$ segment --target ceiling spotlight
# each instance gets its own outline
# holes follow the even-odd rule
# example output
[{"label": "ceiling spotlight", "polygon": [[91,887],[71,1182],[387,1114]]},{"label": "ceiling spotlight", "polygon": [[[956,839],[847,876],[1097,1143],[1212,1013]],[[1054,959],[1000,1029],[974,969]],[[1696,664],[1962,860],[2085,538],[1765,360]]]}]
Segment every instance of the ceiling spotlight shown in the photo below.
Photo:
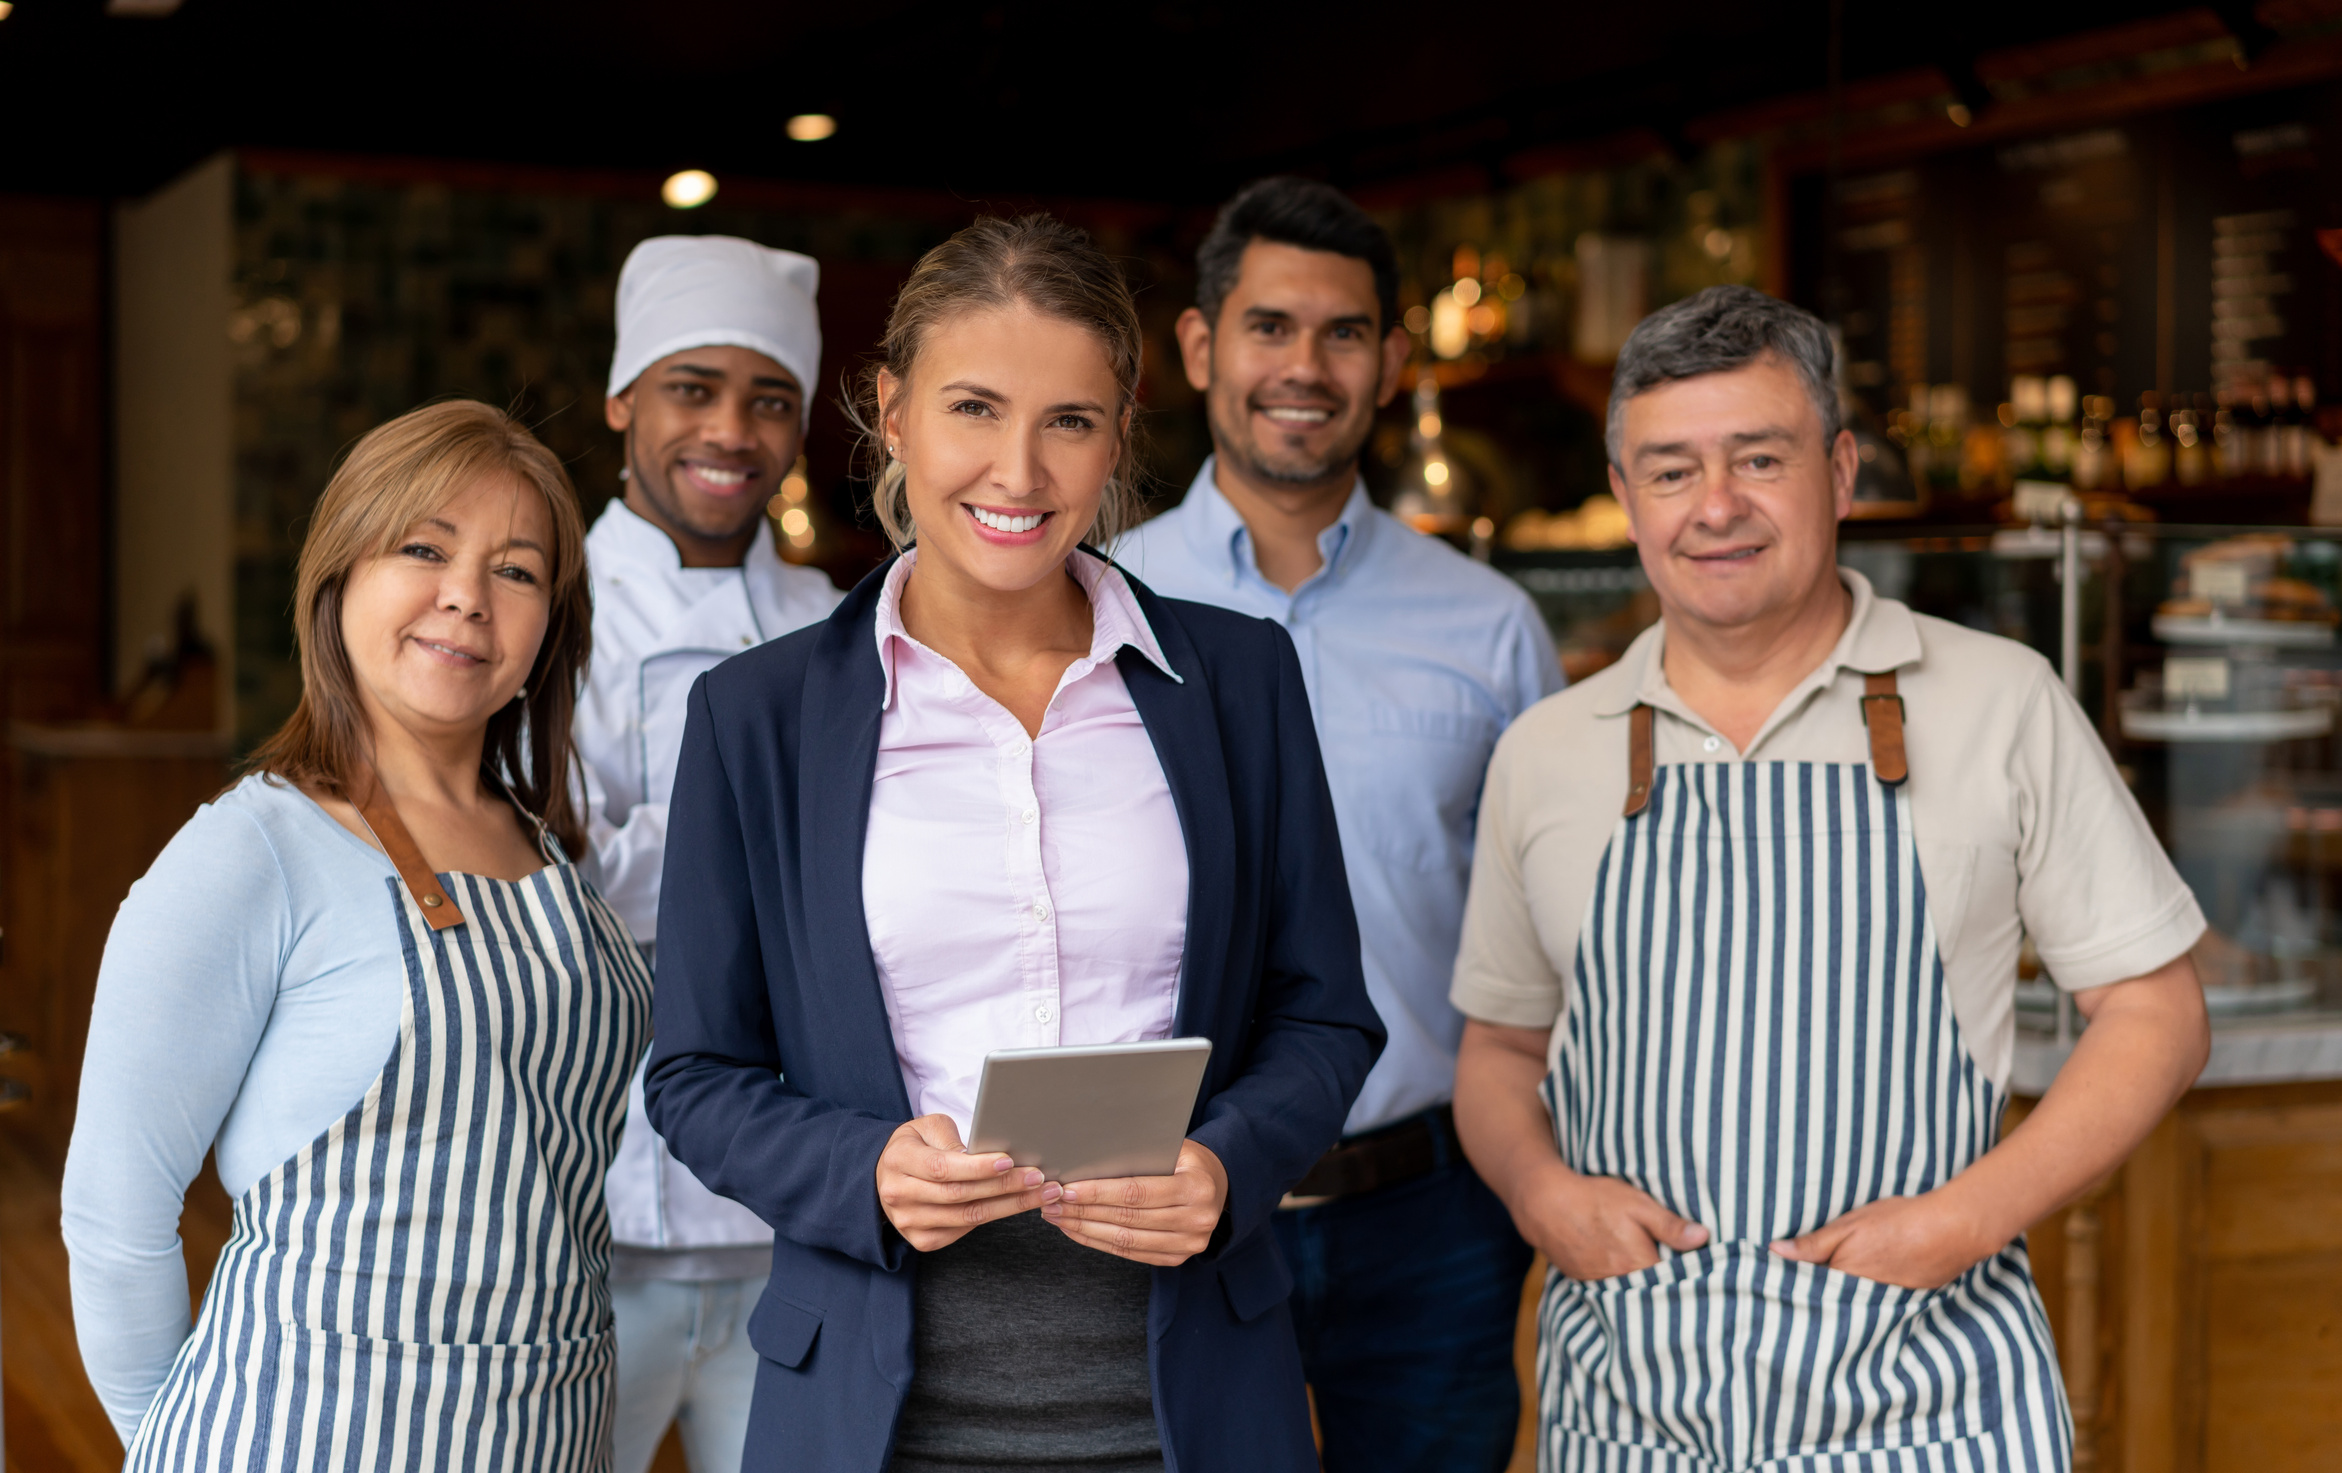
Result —
[{"label": "ceiling spotlight", "polygon": [[5,20],[13,10],[13,6],[9,0],[0,0],[0,20]]},{"label": "ceiling spotlight", "polygon": [[833,136],[837,130],[836,120],[830,115],[818,113],[807,113],[793,116],[787,120],[786,132],[793,141],[810,142],[825,140]]},{"label": "ceiling spotlight", "polygon": [[1962,102],[1954,101],[1946,107],[1947,118],[1957,127],[1966,128],[1973,122],[1973,114],[1970,108]]},{"label": "ceiling spotlight", "polygon": [[715,177],[703,170],[692,169],[678,172],[666,179],[661,189],[661,196],[665,203],[676,209],[691,209],[705,204],[716,195],[718,186]]}]

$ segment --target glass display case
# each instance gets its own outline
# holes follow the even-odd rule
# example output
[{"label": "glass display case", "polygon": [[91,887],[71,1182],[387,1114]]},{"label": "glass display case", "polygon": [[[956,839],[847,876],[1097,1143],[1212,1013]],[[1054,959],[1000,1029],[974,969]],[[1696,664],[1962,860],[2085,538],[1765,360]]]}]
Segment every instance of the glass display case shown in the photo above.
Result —
[{"label": "glass display case", "polygon": [[[2215,1018],[2342,1019],[2342,744],[2335,712],[2342,706],[2342,531],[2123,523],[2073,529],[2050,527],[1929,529],[1926,536],[1849,524],[1839,557],[1916,610],[2025,642],[2064,672],[2182,875],[2194,890],[2212,927],[2194,954]],[[1497,563],[1538,600],[1573,680],[1609,665],[1659,612],[1632,547],[1611,550],[1497,554]],[[2028,954],[2019,992],[2020,1020],[2033,1029],[2066,1037],[2077,1024]],[[2067,557],[2081,574],[2068,596]]]},{"label": "glass display case", "polygon": [[2342,604],[2342,537],[2320,531],[2157,526],[2130,532],[2109,575],[2119,577],[2124,669],[2117,698],[2116,752],[2174,861],[2198,897],[2211,928],[2194,956],[2214,1015],[2293,1013],[2342,1008],[2342,756],[2335,741],[2336,707],[2342,703],[2342,649],[2336,648],[2337,607]]}]

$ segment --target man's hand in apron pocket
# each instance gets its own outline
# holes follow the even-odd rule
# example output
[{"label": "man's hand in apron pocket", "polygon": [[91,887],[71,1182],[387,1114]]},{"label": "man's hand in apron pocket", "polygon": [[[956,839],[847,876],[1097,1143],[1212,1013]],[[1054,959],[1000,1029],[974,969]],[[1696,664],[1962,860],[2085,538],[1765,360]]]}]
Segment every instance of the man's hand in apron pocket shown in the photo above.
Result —
[{"label": "man's hand in apron pocket", "polygon": [[1649,1267],[1659,1262],[1662,1248],[1684,1253],[1707,1245],[1711,1235],[1705,1226],[1683,1219],[1640,1190],[1619,1179],[1579,1174],[1555,1161],[1553,1175],[1532,1192],[1523,1194],[1526,1212],[1516,1212],[1517,1224],[1526,1236],[1565,1277],[1581,1281],[1608,1279]]},{"label": "man's hand in apron pocket", "polygon": [[2002,1246],[1953,1200],[1940,1190],[1913,1197],[1890,1197],[1857,1207],[1810,1233],[1770,1245],[1774,1253],[1788,1259],[1825,1266],[1866,1279],[1918,1290],[1938,1289]]}]

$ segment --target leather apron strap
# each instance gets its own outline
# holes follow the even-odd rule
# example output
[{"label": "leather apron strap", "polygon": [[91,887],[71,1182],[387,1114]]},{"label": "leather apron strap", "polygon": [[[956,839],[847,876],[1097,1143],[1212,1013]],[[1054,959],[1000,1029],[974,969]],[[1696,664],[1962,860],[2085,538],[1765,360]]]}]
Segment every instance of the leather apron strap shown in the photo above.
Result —
[{"label": "leather apron strap", "polygon": [[1624,817],[1631,818],[1642,812],[1649,803],[1655,771],[1654,742],[1655,713],[1649,705],[1638,703],[1630,713],[1629,740],[1629,786],[1623,812]]},{"label": "leather apron strap", "polygon": [[[1900,786],[1909,776],[1904,731],[1905,712],[1894,671],[1865,675],[1861,707],[1869,738],[1872,772],[1879,782],[1889,787]],[[1643,812],[1650,801],[1655,771],[1655,713],[1648,704],[1637,704],[1630,712],[1629,741],[1629,785],[1622,815],[1630,819]]]},{"label": "leather apron strap", "polygon": [[1891,671],[1864,675],[1865,693],[1861,700],[1861,708],[1868,731],[1873,774],[1882,784],[1892,787],[1901,785],[1909,775],[1905,745],[1905,709],[1897,688],[1897,675]]},{"label": "leather apron strap", "polygon": [[466,918],[438,881],[378,780],[369,772],[365,796],[355,805],[418,905],[424,920],[436,932],[464,924]]}]

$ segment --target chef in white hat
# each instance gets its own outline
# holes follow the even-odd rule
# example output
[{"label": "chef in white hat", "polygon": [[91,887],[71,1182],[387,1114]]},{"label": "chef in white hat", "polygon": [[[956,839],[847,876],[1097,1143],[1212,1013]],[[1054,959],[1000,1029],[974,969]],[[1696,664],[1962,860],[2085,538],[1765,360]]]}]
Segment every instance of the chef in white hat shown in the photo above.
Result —
[{"label": "chef in white hat", "polygon": [[[624,262],[617,293],[617,340],[606,404],[607,423],[625,438],[624,494],[610,503],[586,539],[594,590],[593,658],[576,725],[604,894],[647,952],[654,948],[667,807],[692,682],[720,660],[825,617],[842,596],[822,573],[781,561],[764,508],[799,455],[821,352],[815,260],[732,237],[663,236],[642,241]],[[645,1473],[670,1423],[678,1423],[693,1473],[734,1473],[740,1464],[757,1361],[745,1327],[769,1274],[771,1229],[747,1209],[708,1191],[673,1157],[645,1119],[639,1073],[607,1191],[615,1244],[611,1277],[619,1353],[614,1473]]]}]

